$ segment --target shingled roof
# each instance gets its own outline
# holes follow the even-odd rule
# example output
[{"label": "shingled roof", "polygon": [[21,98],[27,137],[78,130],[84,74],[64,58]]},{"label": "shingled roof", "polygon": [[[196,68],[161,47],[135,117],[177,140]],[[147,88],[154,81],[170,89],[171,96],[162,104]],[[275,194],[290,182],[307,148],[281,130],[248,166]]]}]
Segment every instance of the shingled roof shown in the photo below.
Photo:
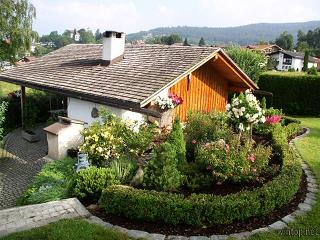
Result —
[{"label": "shingled roof", "polygon": [[222,50],[218,48],[206,47],[196,47],[153,45],[130,45],[126,46],[123,60],[108,66],[102,66],[101,61],[102,45],[98,44],[71,44],[66,46],[33,61],[1,73],[0,80],[16,83],[25,86],[58,93],[115,106],[127,106],[127,108],[141,108],[141,103],[148,98],[171,82],[184,74],[196,66],[203,63],[213,57],[216,53]]}]

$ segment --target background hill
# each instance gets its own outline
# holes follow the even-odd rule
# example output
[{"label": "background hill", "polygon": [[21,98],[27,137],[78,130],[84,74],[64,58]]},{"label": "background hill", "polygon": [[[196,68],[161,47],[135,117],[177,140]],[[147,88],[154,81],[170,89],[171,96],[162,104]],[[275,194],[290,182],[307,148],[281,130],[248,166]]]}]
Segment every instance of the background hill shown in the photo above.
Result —
[{"label": "background hill", "polygon": [[137,40],[172,34],[177,34],[184,38],[188,38],[189,43],[198,43],[200,38],[203,37],[206,43],[213,44],[231,44],[231,43],[243,45],[257,43],[262,40],[265,41],[274,41],[282,32],[287,31],[294,36],[296,40],[298,30],[301,30],[305,32],[320,27],[320,21],[308,21],[310,22],[288,23],[263,23],[232,27],[217,28],[207,27],[190,27],[186,26],[170,27],[164,27],[152,29],[148,31],[141,31],[136,33],[128,34],[127,37],[128,41]]}]

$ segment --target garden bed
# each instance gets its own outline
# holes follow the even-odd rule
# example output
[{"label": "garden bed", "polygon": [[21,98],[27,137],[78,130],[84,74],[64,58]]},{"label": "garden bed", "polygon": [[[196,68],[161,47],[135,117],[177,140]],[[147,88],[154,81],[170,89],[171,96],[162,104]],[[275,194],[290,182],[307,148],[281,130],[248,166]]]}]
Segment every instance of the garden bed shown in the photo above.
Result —
[{"label": "garden bed", "polygon": [[296,210],[299,204],[303,202],[306,196],[307,190],[307,185],[306,176],[304,173],[301,177],[300,186],[298,191],[290,202],[284,206],[271,212],[268,215],[259,217],[253,217],[243,221],[238,221],[228,224],[217,224],[213,226],[193,226],[180,224],[173,226],[169,224],[165,224],[162,222],[151,222],[140,220],[132,220],[125,217],[117,216],[106,213],[102,208],[88,209],[92,214],[114,225],[117,225],[129,229],[137,229],[148,232],[153,232],[168,235],[176,235],[191,236],[198,235],[205,236],[210,236],[214,234],[228,234],[240,232],[249,231],[267,226],[275,222]]}]

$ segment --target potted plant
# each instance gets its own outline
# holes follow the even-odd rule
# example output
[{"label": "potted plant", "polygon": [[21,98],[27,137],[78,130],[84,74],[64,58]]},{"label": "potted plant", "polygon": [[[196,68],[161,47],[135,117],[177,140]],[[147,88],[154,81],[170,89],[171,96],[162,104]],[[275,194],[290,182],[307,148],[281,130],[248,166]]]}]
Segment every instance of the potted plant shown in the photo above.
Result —
[{"label": "potted plant", "polygon": [[40,140],[40,138],[33,130],[34,127],[36,123],[38,113],[38,109],[30,104],[31,103],[27,103],[24,108],[23,120],[24,124],[22,131],[22,137],[26,140],[30,142],[36,142]]},{"label": "potted plant", "polygon": [[[161,117],[159,120],[159,127],[165,127],[170,126],[172,125],[173,117],[173,109],[177,106],[183,103],[183,99],[175,94],[171,93],[167,95],[169,96],[158,96],[154,103],[155,109],[156,110],[161,113]],[[148,118],[153,122],[156,120]]]}]

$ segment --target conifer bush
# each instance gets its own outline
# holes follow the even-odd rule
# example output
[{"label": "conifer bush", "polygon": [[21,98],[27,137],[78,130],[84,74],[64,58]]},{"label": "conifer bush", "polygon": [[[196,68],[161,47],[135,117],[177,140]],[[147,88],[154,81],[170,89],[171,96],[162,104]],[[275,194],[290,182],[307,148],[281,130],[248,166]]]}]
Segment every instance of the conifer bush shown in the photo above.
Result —
[{"label": "conifer bush", "polygon": [[184,163],[185,161],[186,163],[186,142],[185,142],[183,130],[181,126],[180,120],[177,117],[174,121],[172,128],[172,130],[167,140],[172,145],[176,152],[176,156],[178,164],[179,165]]},{"label": "conifer bush", "polygon": [[146,188],[162,191],[173,191],[178,189],[182,183],[182,176],[177,168],[176,153],[175,148],[169,142],[165,142],[155,149],[153,157],[148,163],[145,169],[143,184]]}]

